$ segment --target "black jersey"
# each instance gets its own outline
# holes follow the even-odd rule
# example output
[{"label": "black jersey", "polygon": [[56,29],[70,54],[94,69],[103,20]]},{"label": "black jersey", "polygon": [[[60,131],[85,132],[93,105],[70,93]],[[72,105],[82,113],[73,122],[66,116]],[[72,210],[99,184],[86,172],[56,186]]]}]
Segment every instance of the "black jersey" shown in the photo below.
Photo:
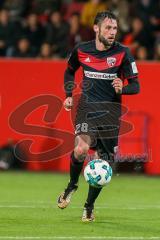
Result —
[{"label": "black jersey", "polygon": [[[83,74],[82,91],[88,98],[88,102],[100,102],[104,101],[115,102],[120,102],[120,95],[116,94],[115,90],[112,85],[113,80],[118,77],[122,79],[137,79],[138,73],[135,61],[128,48],[117,42],[114,43],[108,50],[100,51],[96,49],[95,40],[83,43],[81,43],[75,47],[70,55],[68,62],[68,69],[65,73],[65,88],[67,97],[72,95],[72,87],[68,87],[69,83],[74,82],[74,74],[77,69],[81,66],[83,70]],[[130,94],[134,94],[134,88],[133,88]],[[122,93],[127,94],[124,89]]]}]

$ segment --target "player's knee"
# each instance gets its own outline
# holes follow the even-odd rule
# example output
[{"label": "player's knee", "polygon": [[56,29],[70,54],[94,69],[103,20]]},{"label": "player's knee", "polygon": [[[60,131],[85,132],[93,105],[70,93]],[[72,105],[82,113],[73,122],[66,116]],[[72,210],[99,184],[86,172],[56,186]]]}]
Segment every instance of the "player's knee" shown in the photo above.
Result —
[{"label": "player's knee", "polygon": [[89,147],[86,143],[86,145],[78,146],[75,147],[74,152],[75,157],[78,159],[84,158],[86,156],[89,149]]},{"label": "player's knee", "polygon": [[89,150],[89,146],[86,144],[87,145],[80,146],[76,146],[74,150],[74,151],[76,155],[80,155],[87,154],[88,150]]}]

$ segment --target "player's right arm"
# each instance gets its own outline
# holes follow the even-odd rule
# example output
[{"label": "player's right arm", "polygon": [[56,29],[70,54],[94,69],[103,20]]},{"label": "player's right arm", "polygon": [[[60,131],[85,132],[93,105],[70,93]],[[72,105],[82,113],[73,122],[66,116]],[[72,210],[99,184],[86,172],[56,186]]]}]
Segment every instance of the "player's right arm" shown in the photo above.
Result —
[{"label": "player's right arm", "polygon": [[75,73],[80,66],[80,63],[78,57],[78,46],[76,46],[71,53],[68,60],[68,64],[64,74],[64,87],[66,95],[66,98],[64,102],[64,107],[66,110],[70,110],[72,108],[73,104],[72,92],[74,88]]}]

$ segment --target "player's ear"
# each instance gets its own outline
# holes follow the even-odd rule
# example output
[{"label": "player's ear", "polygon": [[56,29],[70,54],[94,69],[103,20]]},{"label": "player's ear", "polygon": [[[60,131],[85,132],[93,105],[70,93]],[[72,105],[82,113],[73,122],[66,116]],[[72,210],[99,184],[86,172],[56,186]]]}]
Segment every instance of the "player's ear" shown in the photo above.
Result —
[{"label": "player's ear", "polygon": [[98,25],[94,25],[93,28],[94,32],[97,33],[98,33],[99,29]]}]

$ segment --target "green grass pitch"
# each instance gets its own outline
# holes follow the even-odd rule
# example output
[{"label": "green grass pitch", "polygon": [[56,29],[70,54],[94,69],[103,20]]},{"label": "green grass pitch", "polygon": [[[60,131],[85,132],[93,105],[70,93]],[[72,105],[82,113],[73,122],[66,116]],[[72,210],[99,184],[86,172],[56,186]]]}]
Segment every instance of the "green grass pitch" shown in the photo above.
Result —
[{"label": "green grass pitch", "polygon": [[81,218],[83,206],[87,193],[88,186],[83,177],[81,176],[78,190],[73,197],[72,201],[68,208],[63,210],[57,208],[57,197],[65,187],[69,178],[68,174],[42,173],[12,172],[0,172],[0,239],[47,239],[106,239],[127,240],[160,239],[160,178],[154,177],[127,175],[114,175],[109,185],[103,189],[102,193],[98,199],[95,206],[95,211],[96,221],[92,223],[85,223],[81,222]]}]

